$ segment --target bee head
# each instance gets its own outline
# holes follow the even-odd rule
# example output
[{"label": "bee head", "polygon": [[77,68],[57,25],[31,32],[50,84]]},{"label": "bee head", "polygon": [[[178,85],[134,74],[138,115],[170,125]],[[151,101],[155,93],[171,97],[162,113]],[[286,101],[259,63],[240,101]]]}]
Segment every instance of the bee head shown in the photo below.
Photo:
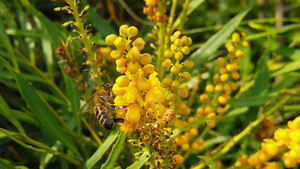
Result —
[{"label": "bee head", "polygon": [[104,90],[110,91],[111,91],[111,90],[113,86],[111,84],[107,83],[102,86],[106,89]]}]

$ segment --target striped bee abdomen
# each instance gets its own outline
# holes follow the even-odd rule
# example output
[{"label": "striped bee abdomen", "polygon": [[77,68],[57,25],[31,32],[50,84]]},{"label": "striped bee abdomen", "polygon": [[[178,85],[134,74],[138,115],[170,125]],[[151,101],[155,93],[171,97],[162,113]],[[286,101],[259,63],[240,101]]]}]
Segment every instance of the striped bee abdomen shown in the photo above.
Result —
[{"label": "striped bee abdomen", "polygon": [[105,128],[110,130],[111,129],[112,129],[114,122],[114,120],[113,119],[109,113],[109,111],[107,107],[98,105],[95,112],[96,117],[100,124]]}]

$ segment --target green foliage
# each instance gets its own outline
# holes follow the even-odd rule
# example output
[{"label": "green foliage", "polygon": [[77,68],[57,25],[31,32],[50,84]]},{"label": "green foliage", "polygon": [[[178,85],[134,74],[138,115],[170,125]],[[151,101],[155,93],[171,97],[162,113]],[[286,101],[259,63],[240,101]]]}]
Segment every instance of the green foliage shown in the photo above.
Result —
[{"label": "green foliage", "polygon": [[[127,143],[127,138],[138,138],[135,134],[130,135],[120,132],[120,127],[116,123],[110,132],[98,124],[93,130],[85,124],[88,114],[78,115],[81,104],[80,100],[82,95],[87,100],[94,92],[95,80],[89,77],[88,73],[84,71],[88,66],[82,64],[86,54],[80,50],[84,44],[79,40],[73,40],[70,44],[71,55],[75,57],[87,87],[86,91],[80,90],[74,77],[65,73],[65,62],[56,57],[61,40],[65,42],[70,34],[73,38],[78,35],[68,28],[62,27],[63,23],[74,19],[69,15],[59,12],[53,12],[53,8],[64,6],[63,2],[16,0],[0,3],[0,129],[0,168],[18,168],[22,169],[31,168],[80,168],[84,169],[97,168],[142,168],[154,161],[151,150],[145,150],[135,159],[133,154],[141,150]],[[202,167],[219,168],[214,160],[224,160],[226,156],[230,158],[224,168],[232,166],[238,158],[239,153],[249,154],[254,152],[259,148],[253,144],[257,139],[250,137],[244,137],[255,131],[255,128],[267,117],[259,115],[270,115],[280,111],[278,126],[283,124],[300,114],[298,85],[300,80],[300,68],[299,31],[300,25],[299,12],[296,8],[300,2],[285,1],[285,18],[276,18],[273,13],[263,9],[275,9],[276,1],[262,6],[252,1],[241,1],[237,2],[221,1],[186,0],[177,2],[177,9],[173,12],[179,16],[173,23],[185,34],[189,34],[193,40],[191,55],[187,59],[194,61],[194,67],[190,69],[182,69],[191,73],[192,79],[189,86],[194,85],[199,71],[203,75],[210,74],[210,78],[202,78],[200,90],[191,98],[191,115],[196,116],[196,109],[200,106],[199,95],[206,91],[202,88],[211,79],[214,69],[209,67],[216,65],[216,57],[227,55],[223,46],[230,41],[231,34],[236,31],[245,32],[250,45],[242,62],[240,72],[241,77],[239,90],[231,95],[239,97],[232,98],[228,103],[228,112],[217,119],[218,123],[214,132],[204,126],[210,120],[204,119],[199,119],[184,126],[173,130],[168,141],[193,127],[202,129],[205,137],[205,141],[198,151],[190,150],[177,152],[184,153],[185,162],[176,168]],[[156,41],[147,37],[151,26],[141,24],[128,15],[124,6],[120,6],[115,0],[110,2],[114,6],[109,6],[101,1],[93,2],[83,0],[80,9],[91,2],[90,7],[83,18],[84,25],[91,24],[94,43],[91,48],[94,53],[98,47],[106,45],[103,41],[107,35],[118,32],[119,23],[123,24],[134,25],[140,29],[139,35],[146,41],[145,49],[154,55],[158,52],[151,50]],[[102,82],[114,83],[115,77],[119,75],[113,65],[106,65],[107,56],[101,63],[102,69]],[[145,1],[126,1],[132,11],[146,20],[146,15],[142,14]],[[184,2],[188,3],[189,9],[181,15],[181,7]],[[285,26],[275,27],[277,21],[283,21]],[[265,18],[256,18],[260,13],[264,13]],[[282,37],[284,41],[277,40],[278,36]],[[252,116],[256,119],[252,122]],[[189,119],[186,115],[184,120]]]}]

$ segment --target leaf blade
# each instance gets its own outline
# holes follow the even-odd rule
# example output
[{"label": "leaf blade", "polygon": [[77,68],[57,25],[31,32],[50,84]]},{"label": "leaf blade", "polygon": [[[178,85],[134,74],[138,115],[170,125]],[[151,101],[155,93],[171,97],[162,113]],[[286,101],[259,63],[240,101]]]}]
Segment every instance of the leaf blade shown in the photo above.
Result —
[{"label": "leaf blade", "polygon": [[119,136],[119,137],[117,141],[113,147],[111,152],[108,158],[105,163],[106,164],[103,164],[101,168],[105,169],[109,169],[114,168],[114,164],[119,156],[119,155],[121,152],[124,146],[124,144],[126,137],[126,133],[121,133]]},{"label": "leaf blade", "polygon": [[108,149],[112,144],[117,137],[119,132],[119,128],[115,127],[114,128],[111,132],[107,139],[104,142],[96,151],[85,163],[82,167],[82,169],[89,169],[93,167],[102,157],[103,155]]},{"label": "leaf blade", "polygon": [[61,141],[62,144],[67,147],[74,153],[78,156],[80,156],[79,152],[73,141],[70,137],[56,120],[53,116],[51,111],[54,111],[50,105],[35,91],[34,87],[27,82],[21,75],[13,71],[10,71],[13,73],[19,87],[19,90],[23,98],[33,114],[35,115],[45,129],[50,134],[55,138]]}]

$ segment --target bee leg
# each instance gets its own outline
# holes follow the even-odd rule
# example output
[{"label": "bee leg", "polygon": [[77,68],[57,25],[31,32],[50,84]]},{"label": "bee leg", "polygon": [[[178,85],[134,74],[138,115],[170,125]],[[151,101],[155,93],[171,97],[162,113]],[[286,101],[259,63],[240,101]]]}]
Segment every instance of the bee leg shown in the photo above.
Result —
[{"label": "bee leg", "polygon": [[124,121],[124,119],[120,118],[115,118],[113,119],[115,123],[116,122],[123,123]]},{"label": "bee leg", "polygon": [[119,106],[111,105],[107,105],[107,107],[109,107],[113,109],[122,109],[126,107],[127,106]]},{"label": "bee leg", "polygon": [[100,99],[105,102],[106,100],[111,101],[114,99],[112,97],[100,96],[99,97]]}]

